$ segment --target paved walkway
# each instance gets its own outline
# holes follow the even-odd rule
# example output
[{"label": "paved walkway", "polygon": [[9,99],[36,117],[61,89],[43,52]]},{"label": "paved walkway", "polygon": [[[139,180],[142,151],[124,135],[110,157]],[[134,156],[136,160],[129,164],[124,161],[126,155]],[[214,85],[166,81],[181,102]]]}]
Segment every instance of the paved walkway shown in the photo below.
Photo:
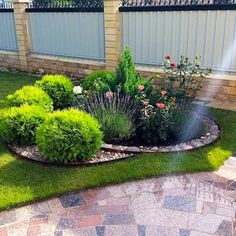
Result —
[{"label": "paved walkway", "polygon": [[37,203],[10,211],[0,213],[0,236],[34,236],[38,235],[43,236],[64,236],[75,235],[88,236],[92,235],[97,236],[131,236],[135,235],[140,236],[206,236],[210,235],[227,236],[236,235],[234,232],[236,225],[235,215],[236,211],[236,182],[232,181],[236,178],[236,157],[231,157],[219,171],[211,173],[203,173],[180,175],[155,178],[113,186],[67,194],[59,198],[55,198],[44,202]]}]

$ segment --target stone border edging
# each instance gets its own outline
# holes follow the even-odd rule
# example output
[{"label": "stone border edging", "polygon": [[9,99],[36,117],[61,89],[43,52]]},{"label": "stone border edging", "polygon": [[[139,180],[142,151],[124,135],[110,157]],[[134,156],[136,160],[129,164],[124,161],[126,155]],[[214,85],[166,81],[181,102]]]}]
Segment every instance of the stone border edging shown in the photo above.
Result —
[{"label": "stone border edging", "polygon": [[47,165],[65,167],[70,167],[89,166],[102,164],[122,160],[133,157],[138,154],[151,153],[171,153],[192,151],[196,150],[200,148],[208,146],[216,142],[220,137],[220,128],[216,121],[211,118],[207,116],[203,118],[208,122],[209,128],[205,134],[200,138],[194,139],[187,142],[169,146],[159,146],[147,147],[139,146],[141,147],[131,146],[126,146],[107,144],[103,144],[100,153],[100,157],[106,154],[110,154],[110,157],[101,159],[96,156],[89,161],[81,162],[75,162],[64,164],[66,163],[54,162],[50,161],[42,157],[38,150],[36,146],[22,146],[11,144],[8,145],[9,150],[19,157],[19,158]]},{"label": "stone border edging", "polygon": [[203,118],[207,124],[209,129],[199,138],[194,139],[190,141],[180,143],[175,145],[163,146],[154,146],[150,147],[144,146],[127,146],[108,144],[103,144],[101,148],[105,151],[115,152],[132,153],[138,154],[145,153],[169,153],[187,151],[192,151],[209,145],[212,144],[217,141],[220,137],[220,128],[216,121],[211,118],[207,116]]}]

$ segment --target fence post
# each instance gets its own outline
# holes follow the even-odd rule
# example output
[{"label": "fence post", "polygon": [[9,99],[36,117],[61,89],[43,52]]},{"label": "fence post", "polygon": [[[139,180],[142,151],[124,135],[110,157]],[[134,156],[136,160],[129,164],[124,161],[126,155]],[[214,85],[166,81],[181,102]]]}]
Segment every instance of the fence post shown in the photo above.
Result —
[{"label": "fence post", "polygon": [[20,65],[21,70],[23,71],[27,71],[28,68],[27,63],[27,56],[29,52],[29,42],[28,33],[27,20],[27,16],[25,10],[26,7],[29,2],[29,0],[14,0],[13,3],[14,9],[15,25],[17,38],[18,44],[18,50],[19,50],[18,54]]},{"label": "fence post", "polygon": [[119,57],[120,51],[120,19],[119,12],[120,0],[104,0],[104,17],[105,37],[105,49],[106,65],[106,69],[111,71],[115,71],[116,65]]}]

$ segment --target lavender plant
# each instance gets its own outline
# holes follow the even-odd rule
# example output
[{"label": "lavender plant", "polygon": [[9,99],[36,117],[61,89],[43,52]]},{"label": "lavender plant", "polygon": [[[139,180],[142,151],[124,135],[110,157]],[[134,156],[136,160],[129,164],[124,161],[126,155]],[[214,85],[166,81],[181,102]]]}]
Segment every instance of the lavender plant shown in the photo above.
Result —
[{"label": "lavender plant", "polygon": [[134,122],[136,115],[135,103],[133,99],[129,95],[125,95],[109,91],[104,94],[96,94],[88,98],[85,102],[84,109],[95,117],[96,117],[100,124],[103,132],[104,133],[103,140],[108,143],[117,143],[121,144],[121,143],[125,142],[131,138],[135,131],[135,122]]}]

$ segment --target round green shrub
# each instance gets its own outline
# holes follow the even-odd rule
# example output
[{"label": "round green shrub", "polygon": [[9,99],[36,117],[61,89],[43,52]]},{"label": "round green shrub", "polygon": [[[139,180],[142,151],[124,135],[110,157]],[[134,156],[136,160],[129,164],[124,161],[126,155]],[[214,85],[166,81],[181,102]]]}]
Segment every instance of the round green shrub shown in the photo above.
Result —
[{"label": "round green shrub", "polygon": [[53,101],[53,105],[55,109],[62,109],[68,107],[72,105],[74,96],[72,91],[74,86],[72,82],[66,76],[62,75],[45,75],[42,79],[36,82],[36,86],[40,87],[41,88],[50,96]]},{"label": "round green shrub", "polygon": [[37,105],[42,107],[47,111],[52,111],[53,107],[53,103],[51,99],[46,92],[39,88],[34,86],[25,86],[21,89],[17,90],[14,94],[8,95],[7,100],[8,98],[9,105],[12,106],[18,107],[24,104],[33,105]]},{"label": "round green shrub", "polygon": [[31,106],[26,104],[19,107],[13,107],[3,111],[0,117],[0,134],[2,138],[5,142],[10,143],[15,142],[19,144],[35,144],[36,129],[44,122],[46,116],[46,112],[42,107],[34,105]]},{"label": "round green shrub", "polygon": [[68,109],[70,110],[57,111],[52,114],[50,114],[43,125],[41,125],[37,131],[36,138],[38,147],[41,153],[47,158],[52,161],[68,163],[69,162],[80,160],[86,160],[91,159],[93,155],[97,153],[102,143],[102,133],[98,121],[90,115],[82,111],[74,109]]},{"label": "round green shrub", "polygon": [[113,92],[115,85],[115,80],[114,75],[112,72],[106,71],[94,71],[86,77],[82,84],[83,90],[84,90],[90,93],[104,93],[110,90],[112,90]]}]

